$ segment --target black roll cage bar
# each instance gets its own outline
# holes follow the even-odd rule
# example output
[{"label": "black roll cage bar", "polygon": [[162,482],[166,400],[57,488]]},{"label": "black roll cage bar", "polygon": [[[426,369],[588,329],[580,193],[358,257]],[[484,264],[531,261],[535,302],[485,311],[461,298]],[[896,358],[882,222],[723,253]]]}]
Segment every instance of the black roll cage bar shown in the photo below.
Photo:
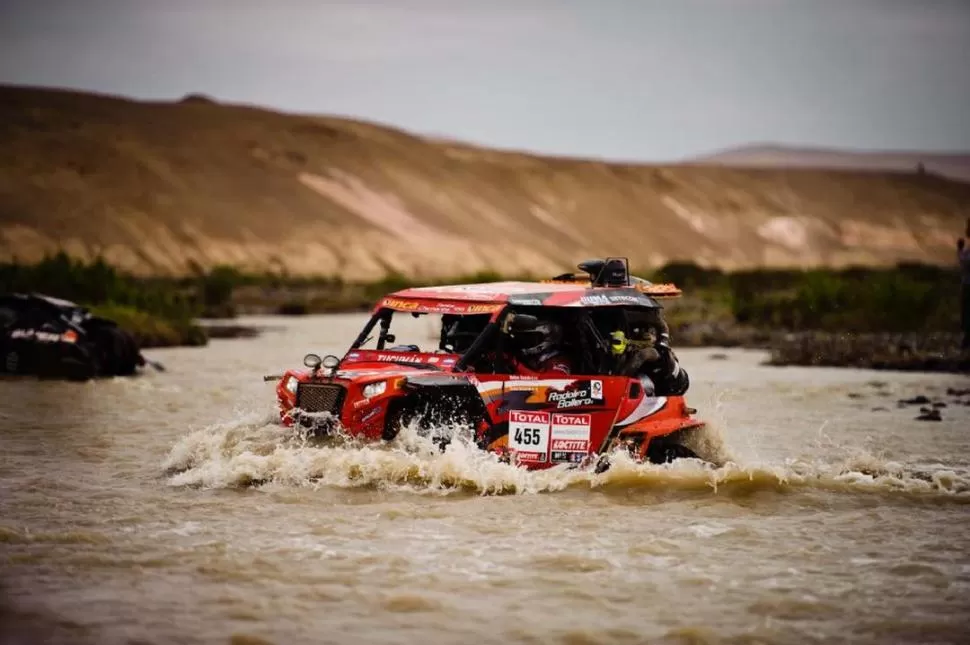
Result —
[{"label": "black roll cage bar", "polygon": [[[570,312],[582,333],[578,335],[583,361],[597,373],[609,373],[610,351],[609,340],[604,337],[594,322],[588,309],[577,308]],[[501,333],[510,315],[516,313],[526,313],[530,310],[546,309],[546,307],[507,305],[488,323],[471,344],[459,357],[454,367],[454,371],[465,371],[470,363],[479,357],[482,351],[497,335],[496,354],[498,360],[503,362],[506,333]],[[393,313],[410,313],[414,315],[425,315],[388,308],[382,308],[374,313],[351,345],[350,350],[358,349],[370,339],[375,326],[380,325],[376,349],[383,350],[389,338],[393,343],[393,335],[388,334]],[[609,307],[620,314],[623,328],[628,329],[630,325],[629,312],[630,307],[625,306]],[[509,365],[501,365],[507,372]],[[644,307],[633,307],[636,311]],[[549,309],[568,309],[555,307]]]}]

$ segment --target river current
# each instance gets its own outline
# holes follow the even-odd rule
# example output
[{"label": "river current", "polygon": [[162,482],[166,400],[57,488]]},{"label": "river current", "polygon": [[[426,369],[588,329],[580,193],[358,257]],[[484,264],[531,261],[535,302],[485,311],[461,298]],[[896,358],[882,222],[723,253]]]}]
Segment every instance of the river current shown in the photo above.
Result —
[{"label": "river current", "polygon": [[[273,386],[261,377],[301,363],[305,351],[342,353],[364,323],[361,315],[247,319],[270,328],[256,339],[215,340],[207,347],[146,351],[167,371],[83,384],[0,379],[0,643],[378,643],[563,643],[970,643],[970,396],[967,376],[763,366],[764,352],[689,348],[677,352],[693,383],[687,399],[712,426],[708,438],[719,467],[688,460],[662,466],[618,460],[605,474],[563,469],[531,473],[504,464],[458,441],[442,453],[409,432],[387,447],[310,441],[275,423]],[[896,403],[918,394],[941,404],[942,421],[916,421],[920,406]]]}]

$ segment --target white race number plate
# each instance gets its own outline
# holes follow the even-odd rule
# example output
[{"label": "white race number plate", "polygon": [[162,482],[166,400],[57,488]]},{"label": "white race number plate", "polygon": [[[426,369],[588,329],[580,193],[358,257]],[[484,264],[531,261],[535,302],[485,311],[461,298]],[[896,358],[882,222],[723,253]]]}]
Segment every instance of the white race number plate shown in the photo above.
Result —
[{"label": "white race number plate", "polygon": [[518,460],[526,462],[543,462],[547,461],[551,422],[551,415],[547,412],[540,412],[511,410],[509,419],[508,447],[515,452]]}]

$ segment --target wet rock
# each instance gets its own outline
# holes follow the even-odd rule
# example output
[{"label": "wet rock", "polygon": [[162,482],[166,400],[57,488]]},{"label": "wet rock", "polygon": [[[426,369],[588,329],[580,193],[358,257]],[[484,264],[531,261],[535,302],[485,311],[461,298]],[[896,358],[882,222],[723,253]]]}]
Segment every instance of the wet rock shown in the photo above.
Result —
[{"label": "wet rock", "polygon": [[930,399],[923,395],[919,395],[910,399],[903,399],[899,400],[899,404],[904,405],[920,405],[930,403]]},{"label": "wet rock", "polygon": [[932,407],[937,408],[944,408],[948,406],[945,402],[941,402],[937,401],[939,402],[934,402],[932,403]]},{"label": "wet rock", "polygon": [[941,372],[970,372],[970,353],[962,353],[958,350],[959,338],[957,334],[948,332],[912,333],[872,333],[844,334],[805,331],[789,334],[778,334],[771,338],[769,365],[794,365],[835,366],[908,371]]},{"label": "wet rock", "polygon": [[853,392],[851,392],[847,394],[848,398],[855,399],[859,399],[863,397],[863,395],[859,393]]},{"label": "wet rock", "polygon": [[950,396],[959,397],[970,395],[970,389],[965,389],[947,388],[946,394]]},{"label": "wet rock", "polygon": [[916,417],[916,420],[927,421],[941,421],[942,417],[938,409],[931,409]]}]

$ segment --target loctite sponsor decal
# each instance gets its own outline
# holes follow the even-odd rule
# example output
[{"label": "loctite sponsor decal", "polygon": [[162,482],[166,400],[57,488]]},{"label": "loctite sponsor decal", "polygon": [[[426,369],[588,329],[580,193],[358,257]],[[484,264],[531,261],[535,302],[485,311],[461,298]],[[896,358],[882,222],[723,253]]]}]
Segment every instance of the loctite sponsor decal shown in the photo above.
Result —
[{"label": "loctite sponsor decal", "polygon": [[588,448],[589,442],[584,440],[572,439],[552,439],[552,451],[565,451],[569,452],[578,451],[586,452]]}]

